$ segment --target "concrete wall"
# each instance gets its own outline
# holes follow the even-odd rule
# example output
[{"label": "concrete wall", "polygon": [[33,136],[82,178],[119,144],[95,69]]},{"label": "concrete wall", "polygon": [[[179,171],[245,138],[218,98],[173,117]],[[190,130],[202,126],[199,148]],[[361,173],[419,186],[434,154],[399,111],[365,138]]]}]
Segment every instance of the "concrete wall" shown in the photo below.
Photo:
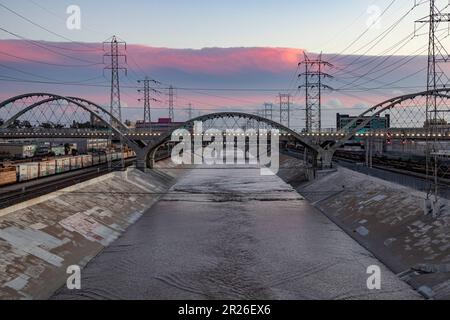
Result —
[{"label": "concrete wall", "polygon": [[309,200],[326,215],[360,243],[368,249],[396,273],[426,296],[438,299],[450,299],[450,217],[449,213],[450,203],[443,199],[440,204],[442,208],[441,214],[438,218],[424,215],[425,193],[339,167],[337,171],[312,182],[294,185],[300,194]]},{"label": "concrete wall", "polygon": [[109,244],[118,237],[133,223],[174,183],[176,178],[182,171],[174,168],[168,161],[159,165],[162,167],[145,174],[134,169],[121,173],[114,173],[23,203],[18,206],[0,210],[0,299],[47,299],[59,288],[64,285],[68,276],[66,272],[68,266],[73,265],[83,266]]}]

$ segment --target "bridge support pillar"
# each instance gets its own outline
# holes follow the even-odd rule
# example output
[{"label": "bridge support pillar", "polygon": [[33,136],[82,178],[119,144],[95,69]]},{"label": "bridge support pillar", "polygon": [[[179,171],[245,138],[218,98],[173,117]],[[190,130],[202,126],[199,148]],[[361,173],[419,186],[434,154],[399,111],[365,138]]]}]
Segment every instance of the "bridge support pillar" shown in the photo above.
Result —
[{"label": "bridge support pillar", "polygon": [[136,169],[141,170],[139,171],[145,172],[148,170],[153,168],[153,163],[149,163],[148,159],[149,157],[149,153],[152,147],[152,145],[150,144],[144,147],[132,146],[133,149],[136,155]]},{"label": "bridge support pillar", "polygon": [[147,162],[147,153],[146,151],[142,149],[143,150],[136,151],[136,168],[141,171],[144,172],[146,172],[149,168]]},{"label": "bridge support pillar", "polygon": [[320,164],[322,170],[323,169],[328,169],[332,168],[332,160],[334,152],[335,151],[327,150],[322,150],[317,153],[317,163]]},{"label": "bridge support pillar", "polygon": [[140,150],[136,151],[136,168],[142,172],[146,172],[146,171],[154,168],[155,164],[155,157],[156,149],[149,151],[148,149],[150,148],[145,148]]}]

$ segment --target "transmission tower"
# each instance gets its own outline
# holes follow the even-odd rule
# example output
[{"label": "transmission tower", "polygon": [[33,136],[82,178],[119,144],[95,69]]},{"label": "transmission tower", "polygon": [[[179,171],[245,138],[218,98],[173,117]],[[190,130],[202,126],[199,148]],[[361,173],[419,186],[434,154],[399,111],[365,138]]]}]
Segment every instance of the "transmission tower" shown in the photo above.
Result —
[{"label": "transmission tower", "polygon": [[[118,41],[116,36],[112,36],[111,41],[104,42],[104,51],[107,45],[109,52],[104,54],[104,58],[110,58],[110,64],[105,67],[105,70],[111,70],[111,86],[110,113],[120,121],[122,121],[121,103],[120,88],[120,78],[119,74],[122,69],[127,74],[127,69],[120,66],[121,64],[121,59],[123,59],[126,64],[127,59],[125,54],[122,54],[122,50],[119,48],[124,47],[126,51],[126,43],[122,41]],[[111,125],[115,126],[116,124],[113,123],[113,119],[111,119]]]},{"label": "transmission tower", "polygon": [[289,94],[281,94],[280,92],[279,96],[280,108],[280,124],[284,125],[289,128],[290,126],[290,113],[291,99],[293,97]]},{"label": "transmission tower", "polygon": [[[438,33],[444,28],[439,29],[442,23],[447,23],[447,28],[450,21],[450,13],[444,13],[443,10],[438,8],[436,0],[429,0],[429,15],[422,19],[415,21],[420,24],[429,23],[428,56],[427,81],[427,90],[430,91],[449,87],[450,80],[445,71],[449,67],[444,65],[450,61],[450,56],[443,44],[443,38],[447,36],[446,34],[442,36]],[[428,132],[427,139],[426,164],[426,173],[429,177],[429,171],[433,171],[433,185],[429,190],[434,193],[435,204],[438,200],[438,176],[441,169],[440,162],[442,157],[438,152],[446,148],[439,147],[440,141],[437,137],[442,129],[442,124],[446,123],[446,118],[448,111],[447,101],[442,97],[434,93],[426,96],[426,107],[425,126]],[[432,141],[428,136],[435,137]],[[449,5],[445,5],[446,10]]]},{"label": "transmission tower", "polygon": [[320,132],[322,128],[321,123],[321,96],[324,89],[332,90],[332,88],[322,83],[323,78],[332,78],[332,76],[323,72],[324,67],[333,67],[330,63],[322,60],[322,55],[321,53],[317,59],[310,59],[304,52],[304,60],[298,64],[300,65],[304,65],[305,71],[298,76],[303,77],[305,82],[299,89],[305,88],[305,99],[306,121],[305,128],[308,133],[316,131]]},{"label": "transmission tower", "polygon": [[161,94],[161,92],[160,91],[153,88],[151,88],[150,83],[158,83],[157,81],[149,79],[147,76],[144,80],[138,80],[139,84],[143,83],[143,88],[139,89],[138,90],[139,93],[143,93],[143,99],[138,99],[138,101],[144,101],[144,125],[150,129],[151,129],[151,102],[158,102],[160,101],[156,99],[151,97],[151,92],[159,94]]},{"label": "transmission tower", "polygon": [[[127,74],[127,69],[120,66],[122,58],[126,64],[126,55],[122,53],[121,47],[124,47],[126,52],[126,43],[122,41],[118,41],[117,37],[113,36],[110,41],[105,41],[103,44],[103,49],[108,46],[109,52],[104,54],[104,58],[110,58],[110,64],[105,67],[105,70],[111,70],[110,112],[118,121],[122,122],[122,120],[120,89],[120,78],[119,74],[122,69]],[[124,169],[125,167],[124,157],[121,156],[119,160],[115,162],[108,160],[108,165],[110,169]],[[123,155],[123,138],[120,134],[119,141],[120,139],[119,150]],[[110,121],[111,127],[116,127],[119,125],[111,116]],[[113,138],[113,131],[110,130],[109,143],[111,146]]]},{"label": "transmission tower", "polygon": [[187,120],[191,120],[193,116],[193,112],[192,114],[193,110],[192,105],[193,104],[189,103],[188,110],[188,117],[189,119]]},{"label": "transmission tower", "polygon": [[169,89],[169,118],[170,118],[173,123],[174,121],[174,90],[173,86],[170,86]]},{"label": "transmission tower", "polygon": [[269,103],[265,103],[264,106],[264,117],[267,119],[273,120],[273,104]]}]

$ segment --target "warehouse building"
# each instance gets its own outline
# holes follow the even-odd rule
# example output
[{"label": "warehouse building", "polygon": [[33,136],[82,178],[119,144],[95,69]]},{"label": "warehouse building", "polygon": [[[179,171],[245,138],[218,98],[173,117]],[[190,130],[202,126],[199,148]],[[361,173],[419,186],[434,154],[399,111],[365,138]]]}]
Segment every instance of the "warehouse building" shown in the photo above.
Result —
[{"label": "warehouse building", "polygon": [[[372,117],[365,117],[351,116],[347,114],[343,114],[337,113],[336,116],[336,126],[337,130],[341,130],[349,124],[356,119],[357,120],[349,129],[349,130],[357,128],[360,125],[365,121]],[[390,128],[390,118],[389,113],[383,117],[379,116],[375,117],[369,122],[366,125],[362,130],[373,129],[371,130],[378,129],[385,129]]]},{"label": "warehouse building", "polygon": [[5,143],[0,143],[0,158],[4,159],[7,158],[16,158],[21,159],[34,157],[37,146],[35,143],[21,142],[7,142]]},{"label": "warehouse building", "polygon": [[154,131],[155,132],[167,132],[176,128],[184,124],[182,123],[184,122],[173,122],[172,119],[168,118],[160,118],[159,117],[158,122],[145,123],[139,120],[136,124],[136,129],[150,129]]}]

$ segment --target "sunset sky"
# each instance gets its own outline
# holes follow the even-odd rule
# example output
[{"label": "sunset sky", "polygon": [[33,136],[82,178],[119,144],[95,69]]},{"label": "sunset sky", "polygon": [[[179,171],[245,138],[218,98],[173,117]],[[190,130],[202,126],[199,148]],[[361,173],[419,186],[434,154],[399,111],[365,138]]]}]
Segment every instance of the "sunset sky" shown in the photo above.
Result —
[{"label": "sunset sky", "polygon": [[[0,0],[0,15],[0,100],[16,94],[35,91],[84,97],[107,106],[109,97],[109,74],[104,72],[102,42],[115,34],[127,42],[128,74],[121,77],[124,113],[130,119],[142,118],[136,81],[147,76],[162,82],[162,92],[169,84],[177,87],[177,117],[182,121],[187,115],[186,108],[190,102],[198,114],[214,110],[239,110],[254,112],[266,102],[275,103],[278,92],[289,92],[294,96],[293,127],[302,127],[304,93],[296,89],[302,83],[295,75],[303,70],[296,68],[305,50],[312,57],[323,51],[323,58],[334,65],[328,72],[335,77],[326,83],[337,90],[324,95],[324,127],[333,127],[336,112],[359,113],[367,107],[390,97],[424,89],[426,82],[427,25],[414,25],[415,20],[426,16],[427,8],[425,4],[413,8],[414,0],[356,0],[334,1],[328,0],[306,1],[293,0],[161,1],[136,0],[126,1],[86,0],[68,1],[33,0],[20,1]],[[74,3],[81,8],[81,30],[69,30],[66,26],[66,8]],[[167,96],[154,96],[162,102],[154,104],[154,118],[166,115]]]}]

